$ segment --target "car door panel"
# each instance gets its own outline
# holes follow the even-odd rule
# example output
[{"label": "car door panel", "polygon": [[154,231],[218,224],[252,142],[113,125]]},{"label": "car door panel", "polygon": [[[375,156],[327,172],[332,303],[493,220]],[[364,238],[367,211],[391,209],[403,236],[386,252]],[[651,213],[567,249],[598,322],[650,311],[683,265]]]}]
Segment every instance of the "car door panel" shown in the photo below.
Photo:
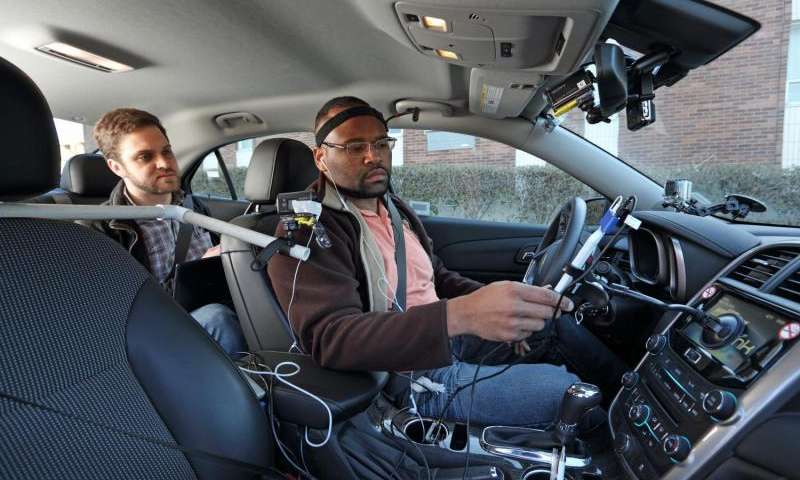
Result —
[{"label": "car door panel", "polygon": [[528,262],[522,259],[525,253],[535,250],[546,230],[545,226],[481,221],[439,217],[426,216],[421,218],[428,234],[433,240],[435,253],[448,268],[470,278],[483,282],[502,280],[520,280],[525,271]]}]

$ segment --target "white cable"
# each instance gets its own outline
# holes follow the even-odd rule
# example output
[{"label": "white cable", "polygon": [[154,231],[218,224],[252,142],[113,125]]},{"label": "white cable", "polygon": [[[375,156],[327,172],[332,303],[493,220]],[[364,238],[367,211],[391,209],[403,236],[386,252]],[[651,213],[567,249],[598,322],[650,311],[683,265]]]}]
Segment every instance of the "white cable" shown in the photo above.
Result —
[{"label": "white cable", "polygon": [[[298,347],[298,340],[294,332],[293,326],[291,322],[291,310],[295,296],[297,280],[300,266],[302,262],[298,261],[296,267],[293,278],[291,295],[290,297],[290,301],[287,307],[287,320],[292,337],[293,343],[289,350],[291,352],[292,349]],[[309,248],[314,236],[313,232],[312,232],[305,247]]]},{"label": "white cable", "polygon": [[[427,433],[425,429],[424,421],[419,410],[416,402],[414,397],[414,393],[415,393],[413,388],[409,388],[409,397],[412,407],[409,411],[414,411],[411,413],[415,413],[420,423],[421,443],[424,443],[427,439]],[[414,371],[409,372],[409,377],[413,385],[414,379]]]},{"label": "white cable", "polygon": [[[310,397],[322,405],[328,416],[328,424],[326,436],[321,443],[315,443],[310,440],[308,436],[308,427],[305,428],[305,440],[308,445],[314,448],[318,448],[326,445],[330,438],[332,433],[333,420],[332,412],[325,402],[317,396],[310,392],[284,379],[300,373],[300,367],[296,362],[284,361],[275,365],[274,370],[263,364],[256,364],[268,370],[254,370],[243,367],[238,367],[243,371],[247,373],[263,376],[273,376],[280,382]],[[295,370],[289,373],[280,373],[280,369],[284,366],[293,367]]]},{"label": "white cable", "polygon": [[[281,453],[288,462],[299,472],[314,480],[316,478],[309,473],[309,469],[307,467],[304,469],[298,466],[288,453],[288,449],[279,438],[277,433],[278,421],[271,408],[271,398],[267,402],[271,429],[273,438]],[[271,387],[265,383],[266,390],[271,397]],[[244,352],[249,356],[251,352]]]},{"label": "white cable", "polygon": [[[390,306],[394,306],[399,312],[404,312],[403,308],[399,304],[396,294],[396,288],[394,292],[393,290],[394,296],[390,297],[387,292],[391,287],[391,286],[387,277],[384,272],[384,275],[379,279],[377,287],[380,294],[388,301]],[[371,256],[373,261],[377,264],[379,260],[376,255],[368,244],[364,241],[364,245]],[[380,286],[385,283],[385,289]]]}]

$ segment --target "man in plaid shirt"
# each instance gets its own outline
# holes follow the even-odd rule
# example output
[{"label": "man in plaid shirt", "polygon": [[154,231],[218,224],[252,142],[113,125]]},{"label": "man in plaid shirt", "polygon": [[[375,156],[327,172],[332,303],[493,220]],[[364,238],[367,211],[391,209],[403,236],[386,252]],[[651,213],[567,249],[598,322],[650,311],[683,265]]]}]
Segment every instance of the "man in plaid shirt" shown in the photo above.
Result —
[{"label": "man in plaid shirt", "polygon": [[[193,201],[181,191],[177,162],[165,131],[158,118],[147,112],[131,108],[121,108],[106,113],[95,126],[94,137],[111,170],[121,178],[106,204],[113,205],[142,205],[174,204],[194,208]],[[117,241],[145,266],[168,292],[172,291],[180,227],[178,220],[114,220],[94,223],[95,227]],[[247,347],[236,314],[228,307],[221,304],[208,304],[190,313],[229,354],[246,351]],[[220,247],[212,245],[210,234],[200,227],[193,227],[183,262],[218,255]]]}]

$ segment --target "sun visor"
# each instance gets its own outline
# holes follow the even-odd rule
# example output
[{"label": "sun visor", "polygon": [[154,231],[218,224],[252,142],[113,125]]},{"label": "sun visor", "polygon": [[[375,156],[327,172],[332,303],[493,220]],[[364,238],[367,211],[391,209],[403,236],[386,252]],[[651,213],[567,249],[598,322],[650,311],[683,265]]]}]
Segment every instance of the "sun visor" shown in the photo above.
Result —
[{"label": "sun visor", "polygon": [[413,46],[422,54],[458,65],[488,69],[524,69],[545,74],[568,74],[579,66],[596,42],[617,5],[617,0],[574,0],[566,8],[562,0],[541,0],[534,3],[518,0],[494,1],[491,7],[472,8],[460,6],[428,5],[423,3],[399,2],[395,4],[396,13]]},{"label": "sun visor", "polygon": [[495,118],[517,117],[531,100],[543,80],[541,76],[533,72],[493,70],[482,68],[472,68],[470,74],[469,99],[469,109],[474,114]]}]

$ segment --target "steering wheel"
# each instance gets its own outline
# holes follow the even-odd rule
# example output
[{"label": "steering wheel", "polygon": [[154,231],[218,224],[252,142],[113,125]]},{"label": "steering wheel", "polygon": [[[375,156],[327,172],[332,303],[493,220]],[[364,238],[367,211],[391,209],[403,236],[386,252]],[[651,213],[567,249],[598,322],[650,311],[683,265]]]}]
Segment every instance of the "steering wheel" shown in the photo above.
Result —
[{"label": "steering wheel", "polygon": [[523,278],[524,283],[540,286],[549,285],[555,286],[560,278],[563,270],[574,257],[577,251],[586,220],[587,208],[586,203],[581,197],[572,197],[567,202],[557,209],[548,226],[547,230],[532,259]]}]

